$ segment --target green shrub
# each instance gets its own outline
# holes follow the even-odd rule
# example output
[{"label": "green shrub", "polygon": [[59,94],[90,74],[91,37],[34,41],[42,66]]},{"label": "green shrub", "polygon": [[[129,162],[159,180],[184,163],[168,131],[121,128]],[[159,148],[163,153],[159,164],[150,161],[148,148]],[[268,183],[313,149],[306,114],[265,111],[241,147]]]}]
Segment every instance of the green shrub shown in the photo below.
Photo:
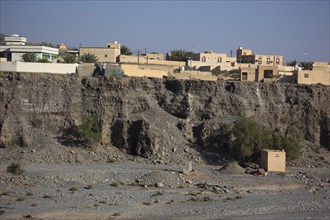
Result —
[{"label": "green shrub", "polygon": [[7,172],[17,175],[20,175],[24,173],[24,171],[21,166],[21,164],[17,162],[12,162],[7,168]]},{"label": "green shrub", "polygon": [[256,122],[252,118],[241,117],[227,134],[231,136],[229,145],[231,156],[237,159],[255,159],[259,158],[261,148],[274,149],[283,149],[286,153],[288,159],[291,160],[298,158],[300,154],[301,147],[299,143],[303,138],[303,134],[300,129],[296,126],[289,126],[285,135],[281,135],[277,133],[273,130],[262,126]]},{"label": "green shrub", "polygon": [[82,122],[78,127],[78,133],[80,136],[82,138],[90,144],[93,144],[99,142],[101,139],[101,130],[100,121],[97,116],[85,115],[82,118]]},{"label": "green shrub", "polygon": [[69,191],[74,192],[78,191],[77,187],[71,187],[69,190]]}]

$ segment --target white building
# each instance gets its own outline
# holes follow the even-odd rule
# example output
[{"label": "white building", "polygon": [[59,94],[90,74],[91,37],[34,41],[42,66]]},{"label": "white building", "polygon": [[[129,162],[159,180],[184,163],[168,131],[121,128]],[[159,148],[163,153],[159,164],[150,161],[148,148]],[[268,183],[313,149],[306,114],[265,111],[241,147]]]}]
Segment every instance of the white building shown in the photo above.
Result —
[{"label": "white building", "polygon": [[22,55],[26,54],[27,53],[34,53],[36,54],[38,59],[47,59],[51,62],[56,62],[58,57],[59,51],[57,48],[48,47],[48,46],[37,45],[26,43],[26,38],[17,35],[13,35],[10,37],[5,37],[5,44],[7,45],[0,45],[0,57],[6,58],[8,62],[9,61],[22,61]]}]

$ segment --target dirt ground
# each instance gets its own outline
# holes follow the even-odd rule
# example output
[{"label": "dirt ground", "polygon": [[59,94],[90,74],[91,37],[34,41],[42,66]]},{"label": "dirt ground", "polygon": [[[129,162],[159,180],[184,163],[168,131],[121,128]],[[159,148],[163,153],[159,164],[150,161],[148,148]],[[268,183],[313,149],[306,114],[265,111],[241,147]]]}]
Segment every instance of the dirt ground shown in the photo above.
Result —
[{"label": "dirt ground", "polygon": [[[115,160],[101,160],[102,152],[99,161],[85,162],[44,162],[31,161],[21,156],[22,166],[25,171],[23,175],[16,176],[5,171],[11,160],[2,160],[0,167],[0,219],[145,219],[330,219],[330,175],[328,166],[303,168],[290,166],[286,173],[270,173],[265,177],[259,177],[242,173],[233,175],[221,171],[221,166],[209,165],[203,163],[193,164],[193,172],[183,173],[187,165],[173,165],[127,158]],[[2,155],[6,149],[0,149]]]}]

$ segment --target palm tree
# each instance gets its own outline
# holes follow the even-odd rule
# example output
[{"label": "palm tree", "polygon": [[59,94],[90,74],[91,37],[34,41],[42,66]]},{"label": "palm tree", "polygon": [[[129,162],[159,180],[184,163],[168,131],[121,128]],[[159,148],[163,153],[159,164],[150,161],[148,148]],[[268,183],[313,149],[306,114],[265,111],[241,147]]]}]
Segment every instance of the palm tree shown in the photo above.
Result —
[{"label": "palm tree", "polygon": [[66,53],[63,55],[63,59],[64,63],[74,63],[78,60],[76,60],[76,56],[73,54]]},{"label": "palm tree", "polygon": [[37,60],[37,57],[36,53],[26,53],[22,55],[22,60],[25,62],[37,62],[38,58]]},{"label": "palm tree", "polygon": [[300,66],[305,70],[312,70],[313,68],[313,62],[300,62]]},{"label": "palm tree", "polygon": [[88,53],[84,54],[80,56],[80,60],[85,63],[97,63],[98,61],[98,59],[96,55],[92,53]]},{"label": "palm tree", "polygon": [[186,61],[193,53],[192,51],[178,50],[173,50],[167,55],[167,59],[169,60],[178,61]]},{"label": "palm tree", "polygon": [[120,52],[121,50],[121,55],[132,55],[131,49],[124,45],[122,45],[121,48]]}]

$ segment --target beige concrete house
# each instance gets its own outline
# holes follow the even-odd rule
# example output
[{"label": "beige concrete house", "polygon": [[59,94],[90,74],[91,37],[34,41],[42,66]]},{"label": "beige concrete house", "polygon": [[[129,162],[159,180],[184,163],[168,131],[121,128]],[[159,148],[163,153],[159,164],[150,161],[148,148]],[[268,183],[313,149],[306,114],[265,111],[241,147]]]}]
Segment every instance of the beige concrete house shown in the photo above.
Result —
[{"label": "beige concrete house", "polygon": [[211,51],[204,51],[206,52],[199,53],[195,53],[191,55],[191,62],[188,66],[192,67],[197,70],[203,71],[207,71],[218,70],[218,71],[225,70],[231,70],[235,68],[236,61],[236,57],[229,57],[224,53],[218,53]]},{"label": "beige concrete house", "polygon": [[284,150],[281,151],[277,150],[273,150],[263,149],[265,150],[261,150],[261,161],[260,163],[261,167],[267,171],[274,172],[285,172],[286,170],[286,154]]},{"label": "beige concrete house", "polygon": [[255,55],[252,50],[248,49],[243,49],[241,46],[237,51],[237,65],[240,70],[240,77],[241,81],[273,81],[275,77],[279,75],[279,72],[284,69],[283,64],[283,56],[275,55]]},{"label": "beige concrete house", "polygon": [[105,63],[109,62],[112,63],[117,62],[117,58],[120,54],[120,50],[121,46],[118,42],[114,41],[113,43],[108,43],[106,47],[80,47],[80,48],[79,52],[80,56],[84,54],[91,53],[96,55],[100,63]]},{"label": "beige concrete house", "polygon": [[330,65],[326,62],[315,62],[314,61],[312,70],[304,70],[298,69],[294,71],[294,75],[295,79],[298,84],[318,84],[318,83],[326,85],[330,85]]},{"label": "beige concrete house", "polygon": [[184,67],[186,63],[181,61],[176,61],[164,60],[164,55],[162,54],[147,54],[145,55],[120,55],[117,60],[119,63],[128,64],[133,64],[146,65],[150,64],[155,65],[160,65],[173,66],[179,68]]}]

